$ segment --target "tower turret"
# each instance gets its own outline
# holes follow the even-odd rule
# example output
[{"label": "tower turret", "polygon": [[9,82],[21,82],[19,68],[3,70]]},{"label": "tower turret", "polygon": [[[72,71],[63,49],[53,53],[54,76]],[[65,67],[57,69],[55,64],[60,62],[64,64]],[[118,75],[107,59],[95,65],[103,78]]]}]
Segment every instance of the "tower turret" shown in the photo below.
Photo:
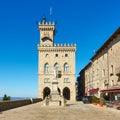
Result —
[{"label": "tower turret", "polygon": [[53,46],[54,42],[55,30],[55,23],[53,22],[47,22],[46,17],[43,17],[41,21],[41,22],[38,23],[38,25],[40,33],[40,45],[47,46],[45,45],[49,46],[47,45],[52,46]]}]

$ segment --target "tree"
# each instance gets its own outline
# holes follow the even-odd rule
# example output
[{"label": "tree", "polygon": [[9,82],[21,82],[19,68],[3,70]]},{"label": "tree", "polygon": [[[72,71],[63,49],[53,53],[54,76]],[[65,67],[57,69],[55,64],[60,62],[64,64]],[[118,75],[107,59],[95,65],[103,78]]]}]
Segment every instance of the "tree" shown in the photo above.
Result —
[{"label": "tree", "polygon": [[3,98],[3,101],[7,101],[11,99],[10,96],[8,96],[5,94]]}]

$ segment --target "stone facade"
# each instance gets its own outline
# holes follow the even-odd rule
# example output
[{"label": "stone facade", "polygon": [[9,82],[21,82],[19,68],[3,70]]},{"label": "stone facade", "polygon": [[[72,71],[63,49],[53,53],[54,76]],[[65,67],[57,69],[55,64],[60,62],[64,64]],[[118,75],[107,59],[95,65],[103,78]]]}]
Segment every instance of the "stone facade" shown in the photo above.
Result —
[{"label": "stone facade", "polygon": [[85,91],[86,95],[93,95],[93,94],[99,97],[100,97],[100,95],[101,91],[106,89],[107,90],[111,90],[115,89],[119,90],[120,88],[120,28],[118,28],[116,32],[104,43],[91,59],[91,62],[86,65],[87,66],[83,69],[84,71],[85,80],[84,78],[85,84]]},{"label": "stone facade", "polygon": [[54,44],[54,37],[56,32],[55,29],[55,24],[54,22],[50,22],[48,23],[44,17],[41,22],[38,23],[38,25],[40,32],[40,44],[38,44],[38,95],[39,97],[44,99],[46,96],[50,96],[49,95],[52,90],[52,82],[54,78],[55,74],[54,72],[59,72],[61,76],[59,77],[57,77],[58,85],[58,91],[60,95],[65,97],[66,99],[74,101],[75,99],[75,77],[75,57],[76,47],[75,43],[74,45],[67,44],[69,45],[63,44]]}]

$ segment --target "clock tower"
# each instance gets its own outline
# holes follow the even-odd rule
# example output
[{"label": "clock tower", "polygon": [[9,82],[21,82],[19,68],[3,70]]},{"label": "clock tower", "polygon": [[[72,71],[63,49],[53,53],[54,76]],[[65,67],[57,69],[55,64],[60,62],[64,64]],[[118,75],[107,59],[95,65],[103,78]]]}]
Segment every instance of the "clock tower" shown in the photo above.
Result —
[{"label": "clock tower", "polygon": [[44,99],[52,93],[53,89],[52,82],[53,84],[54,76],[53,71],[59,71],[61,74],[62,75],[58,78],[57,79],[58,84],[57,88],[60,96],[63,96],[65,99],[74,101],[75,99],[76,94],[75,89],[75,59],[76,45],[74,44],[65,44],[59,43],[61,44],[55,44],[54,42],[54,38],[56,30],[55,27],[55,23],[50,21],[51,22],[47,21],[45,17],[43,17],[41,21],[38,23],[38,27],[40,32],[40,42],[37,47],[38,51],[38,96],[43,99]]},{"label": "clock tower", "polygon": [[55,23],[53,22],[48,22],[50,23],[47,22],[45,17],[43,17],[41,22],[39,22],[38,27],[39,25],[40,35],[40,40],[41,46],[53,46],[54,42],[55,28]]}]

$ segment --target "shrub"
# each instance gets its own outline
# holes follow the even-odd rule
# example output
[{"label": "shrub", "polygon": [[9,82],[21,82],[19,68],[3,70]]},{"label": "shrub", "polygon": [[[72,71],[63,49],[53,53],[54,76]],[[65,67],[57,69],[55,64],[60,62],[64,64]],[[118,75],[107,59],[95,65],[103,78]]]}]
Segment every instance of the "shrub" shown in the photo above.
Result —
[{"label": "shrub", "polygon": [[100,104],[105,105],[106,105],[106,103],[104,99],[105,98],[100,98]]},{"label": "shrub", "polygon": [[99,103],[100,103],[100,99],[95,96],[92,96],[92,102]]}]

